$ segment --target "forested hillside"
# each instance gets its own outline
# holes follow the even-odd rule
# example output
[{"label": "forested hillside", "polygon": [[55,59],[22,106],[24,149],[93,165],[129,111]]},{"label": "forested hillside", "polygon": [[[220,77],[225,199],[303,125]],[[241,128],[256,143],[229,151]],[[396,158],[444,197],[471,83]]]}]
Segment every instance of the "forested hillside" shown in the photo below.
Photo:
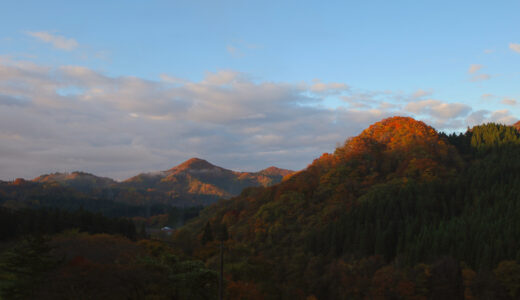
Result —
[{"label": "forested hillside", "polygon": [[166,242],[156,239],[170,234],[161,230],[164,225],[173,228],[181,226],[188,220],[198,215],[204,204],[213,202],[220,197],[228,197],[238,194],[246,186],[268,186],[281,181],[290,171],[273,167],[255,173],[235,172],[215,166],[201,159],[192,159],[176,167],[156,174],[142,174],[122,183],[109,179],[82,172],[45,174],[32,180],[19,179],[7,182],[0,181],[0,299],[212,299],[217,293],[217,273],[204,265],[201,261],[193,260]]},{"label": "forested hillside", "polygon": [[60,173],[45,174],[30,180],[18,179],[10,182],[0,181],[0,206],[9,208],[54,207],[73,210],[82,207],[87,210],[98,212],[112,216],[148,216],[163,213],[173,206],[179,207],[208,205],[221,198],[227,198],[238,195],[245,187],[260,186],[268,186],[281,182],[283,177],[292,173],[293,171],[272,167],[256,172],[238,172],[215,166],[204,160],[196,158],[192,158],[181,164],[166,171],[150,173],[143,173],[120,182],[104,177],[100,177],[84,172]]},{"label": "forested hillside", "polygon": [[[224,250],[225,299],[520,299],[520,133],[513,127],[496,124],[475,126],[464,133],[447,135],[411,118],[393,117],[374,124],[357,136],[349,139],[332,154],[324,154],[302,171],[286,175],[281,183],[271,186],[246,188],[239,196],[218,202],[199,212],[199,208],[170,208],[148,222],[180,225],[190,218],[194,218],[163,241],[151,240],[144,229],[144,219],[111,218],[83,209],[112,208],[114,218],[126,208],[126,214],[139,207],[99,198],[95,189],[88,195],[67,184],[41,178],[45,183],[20,180],[2,184],[0,191],[4,208],[0,212],[0,296],[16,299],[47,299],[83,297],[121,299],[216,299],[221,242]],[[178,167],[160,177],[172,182],[195,175],[210,181],[214,174],[225,172],[207,165],[205,161],[194,161]],[[52,205],[62,205],[65,210],[53,209]],[[280,172],[267,169],[266,175]],[[86,175],[72,175],[74,180]],[[58,180],[71,180],[60,175]]]},{"label": "forested hillside", "polygon": [[217,292],[217,273],[205,267],[203,263],[177,255],[173,249],[160,242],[144,239],[135,241],[119,235],[99,234],[90,234],[72,229],[49,237],[31,236],[19,240],[0,252],[0,299],[7,299],[213,299]]},{"label": "forested hillside", "polygon": [[325,154],[302,171],[273,187],[245,189],[240,196],[214,204],[202,212],[201,216],[177,232],[173,240],[187,254],[206,261],[207,265],[215,267],[217,263],[216,241],[211,241],[216,231],[225,226],[231,237],[225,242],[227,290],[229,299],[306,299],[433,299],[518,299],[520,295],[520,141],[520,135],[515,128],[496,124],[487,124],[475,127],[462,134],[440,134],[422,122],[402,117],[393,117],[374,124],[357,136],[348,140],[332,154]]},{"label": "forested hillside", "polygon": [[177,166],[165,171],[150,173],[143,173],[128,179],[122,182],[119,187],[129,189],[135,193],[134,200],[143,202],[149,199],[155,203],[166,203],[176,205],[207,205],[212,203],[221,198],[227,198],[238,195],[245,187],[260,186],[269,186],[281,182],[282,178],[293,171],[272,167],[256,172],[238,172],[219,167],[212,164],[205,160],[197,158],[192,158]]}]

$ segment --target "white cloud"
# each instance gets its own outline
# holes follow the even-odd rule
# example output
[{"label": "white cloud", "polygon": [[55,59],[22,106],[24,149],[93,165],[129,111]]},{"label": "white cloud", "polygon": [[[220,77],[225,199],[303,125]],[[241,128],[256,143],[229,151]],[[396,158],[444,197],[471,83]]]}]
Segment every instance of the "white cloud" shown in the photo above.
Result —
[{"label": "white cloud", "polygon": [[[268,82],[254,82],[242,73],[232,71],[208,72],[203,80],[195,82],[164,75],[161,81],[151,81],[133,77],[111,77],[84,67],[70,66],[51,68],[25,62],[3,60],[0,66],[0,178],[31,177],[47,172],[82,170],[121,179],[145,170],[166,169],[192,156],[200,156],[225,167],[254,170],[274,164],[289,168],[301,168],[325,151],[332,151],[336,144],[374,120],[372,112],[358,112],[355,117],[361,120],[366,116],[366,122],[347,127],[350,119],[341,116],[349,112],[300,105],[320,101],[319,97],[309,97],[310,85]],[[75,90],[75,93],[59,93],[64,90]]]},{"label": "white cloud", "polygon": [[520,53],[520,44],[516,43],[511,43],[510,42],[509,47],[512,51],[516,51],[514,52]]},{"label": "white cloud", "polygon": [[470,127],[481,124],[490,122],[499,123],[507,125],[512,125],[518,120],[513,116],[512,116],[510,111],[506,109],[502,110],[491,111],[487,110],[481,110],[473,112],[469,115],[466,121]]},{"label": "white cloud", "polygon": [[168,75],[169,74],[160,74],[160,77],[161,81],[168,83],[177,84],[184,84],[188,83],[188,81],[181,78],[176,77]]},{"label": "white cloud", "polygon": [[326,83],[321,82],[319,79],[314,79],[311,86],[310,85],[310,90],[315,93],[330,94],[338,94],[349,89],[348,85],[341,83],[334,82]]},{"label": "white cloud", "polygon": [[[113,77],[91,69],[77,66],[64,66],[53,68],[32,63],[0,58],[0,178],[31,177],[50,172],[80,170],[122,179],[143,171],[164,170],[195,155],[225,167],[244,170],[256,170],[272,165],[296,169],[302,168],[322,153],[333,151],[335,145],[358,133],[372,123],[393,115],[413,115],[440,129],[466,125],[466,118],[471,112],[471,108],[461,103],[448,103],[438,100],[409,101],[413,98],[428,96],[428,92],[420,90],[409,95],[387,91],[380,92],[351,90],[346,84],[315,81],[308,83],[294,83],[252,80],[245,74],[231,70],[208,72],[203,80],[191,81],[164,74],[156,81],[127,76]],[[329,109],[322,105],[327,97],[343,97],[352,104]],[[507,119],[510,115],[488,113],[488,118]]]},{"label": "white cloud", "polygon": [[58,35],[54,35],[48,32],[44,31],[40,31],[38,32],[26,32],[26,34],[37,39],[46,43],[51,43],[54,48],[68,51],[73,50],[78,47],[78,43],[75,39],[71,38],[67,38],[63,36]]},{"label": "white cloud", "polygon": [[351,91],[348,95],[342,96],[341,95],[341,99],[349,104],[353,108],[357,109],[366,108],[370,108],[375,105],[379,104],[379,98],[381,94],[377,92],[365,92]]},{"label": "white cloud", "polygon": [[418,100],[433,94],[433,90],[429,89],[419,89],[414,92],[409,94],[401,91],[392,91],[388,90],[380,91],[370,91],[354,89],[348,89],[343,95],[338,98],[349,104],[350,108],[357,109],[379,108],[384,107],[389,108],[390,106],[395,108],[399,107],[402,102],[406,103],[412,101]]},{"label": "white cloud", "polygon": [[438,100],[429,99],[409,103],[405,106],[404,110],[414,113],[424,115],[429,115],[435,118],[440,119],[448,119],[462,117],[466,115],[471,112],[471,107],[465,104],[459,103],[445,103]]},{"label": "white cloud", "polygon": [[503,124],[510,125],[516,122],[517,120],[516,118],[512,116],[510,111],[506,109],[502,110],[499,110],[492,112],[490,118],[489,116],[489,121]]},{"label": "white cloud", "polygon": [[466,121],[468,125],[468,126],[472,127],[476,125],[484,123],[487,117],[490,113],[488,110],[479,110],[473,112],[467,117]]},{"label": "white cloud", "polygon": [[468,70],[468,73],[472,74],[477,72],[478,71],[483,68],[483,66],[479,64],[474,64],[470,65],[470,66]]},{"label": "white cloud", "polygon": [[231,70],[221,70],[223,71],[213,72],[206,72],[204,80],[204,83],[217,86],[222,85],[230,84],[245,80],[245,75],[239,72]]}]

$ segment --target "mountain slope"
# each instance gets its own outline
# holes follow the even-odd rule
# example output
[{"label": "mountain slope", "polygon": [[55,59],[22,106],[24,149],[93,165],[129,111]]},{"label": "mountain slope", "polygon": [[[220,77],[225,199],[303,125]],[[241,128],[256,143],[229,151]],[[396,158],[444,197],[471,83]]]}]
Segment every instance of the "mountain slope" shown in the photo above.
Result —
[{"label": "mountain slope", "polygon": [[117,183],[115,180],[105,177],[101,177],[91,174],[83,172],[76,171],[71,173],[61,173],[45,174],[33,179],[32,181],[44,184],[58,184],[69,187],[73,188],[82,192],[91,192],[96,189],[100,189],[107,188],[116,184]]},{"label": "mountain slope", "polygon": [[128,179],[121,183],[121,186],[153,190],[167,194],[172,201],[181,200],[188,204],[192,203],[205,204],[211,203],[220,198],[227,198],[238,195],[244,188],[254,186],[268,186],[280,182],[285,175],[292,173],[292,171],[272,167],[258,172],[239,172],[233,171],[213,165],[205,160],[197,158],[192,158],[177,166],[165,171],[150,173],[143,173]]},{"label": "mountain slope", "polygon": [[216,233],[225,225],[232,239],[225,243],[229,250],[226,273],[235,282],[260,289],[265,298],[303,298],[314,295],[319,299],[405,298],[410,299],[462,297],[464,283],[471,292],[474,277],[463,279],[461,274],[475,274],[474,270],[491,270],[501,261],[520,259],[520,219],[520,147],[520,134],[511,127],[493,124],[478,126],[464,134],[447,136],[412,118],[393,117],[374,124],[357,136],[348,140],[332,154],[325,154],[302,171],[272,187],[246,189],[240,196],[214,204],[201,213],[200,217],[178,232],[174,239],[178,246],[215,266],[217,259],[214,243],[197,243],[208,223]]},{"label": "mountain slope", "polygon": [[143,173],[130,178],[122,182],[117,182],[109,178],[99,177],[85,172],[60,173],[46,174],[33,179],[32,182],[44,188],[56,187],[60,186],[84,194],[85,198],[96,198],[119,202],[131,205],[151,205],[155,204],[181,206],[206,205],[214,202],[220,198],[227,198],[238,195],[245,188],[255,186],[268,186],[281,182],[283,177],[293,173],[293,171],[272,167],[256,172],[237,172],[213,165],[205,160],[197,158],[192,158],[168,170],[150,173]]},{"label": "mountain slope", "polygon": [[[264,189],[249,189],[243,192],[241,196],[212,207],[215,219],[235,205],[242,208],[237,214],[244,215],[244,220],[237,219],[236,222],[249,221],[248,216],[255,219],[255,228],[251,228],[247,235],[254,235],[275,223],[281,224],[295,222],[311,226],[322,219],[335,218],[347,211],[358,201],[360,197],[379,185],[389,184],[402,185],[411,180],[419,182],[428,182],[440,177],[446,178],[452,176],[462,167],[463,163],[455,148],[437,134],[435,130],[423,123],[410,118],[394,117],[379,122],[371,126],[356,137],[347,140],[343,146],[337,149],[334,154],[324,154],[304,170],[295,174],[280,184]],[[312,215],[298,216],[302,211],[312,208]],[[284,210],[283,214],[275,211],[279,209]],[[264,217],[273,212],[274,216]],[[295,220],[289,221],[293,216]]]}]

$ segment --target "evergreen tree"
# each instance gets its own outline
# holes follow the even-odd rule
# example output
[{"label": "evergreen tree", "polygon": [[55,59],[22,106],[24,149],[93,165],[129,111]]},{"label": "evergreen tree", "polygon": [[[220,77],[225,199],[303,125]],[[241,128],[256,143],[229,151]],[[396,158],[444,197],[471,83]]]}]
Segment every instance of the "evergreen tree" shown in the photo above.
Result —
[{"label": "evergreen tree", "polygon": [[204,245],[209,242],[213,241],[213,235],[211,227],[209,220],[206,224],[206,225],[204,228],[203,234],[201,238],[201,243]]},{"label": "evergreen tree", "polygon": [[21,241],[17,246],[10,250],[3,253],[0,257],[0,298],[11,299],[23,299],[30,298],[34,290],[42,281],[45,273],[55,267],[58,262],[49,255],[50,249],[43,237],[30,237]]},{"label": "evergreen tree", "polygon": [[220,224],[218,227],[218,231],[216,237],[218,241],[227,241],[229,238],[227,226],[224,224]]}]

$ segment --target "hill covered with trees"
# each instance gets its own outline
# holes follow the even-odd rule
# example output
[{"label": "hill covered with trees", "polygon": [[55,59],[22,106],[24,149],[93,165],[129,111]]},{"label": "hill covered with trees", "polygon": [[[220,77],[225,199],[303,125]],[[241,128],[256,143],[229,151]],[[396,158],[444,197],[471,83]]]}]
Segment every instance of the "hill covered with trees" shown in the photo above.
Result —
[{"label": "hill covered with trees", "polygon": [[[349,139],[331,154],[323,154],[302,171],[284,175],[284,180],[275,185],[245,188],[238,196],[218,201],[202,210],[175,210],[161,218],[176,220],[189,215],[191,220],[163,241],[151,240],[128,219],[111,218],[84,210],[41,208],[50,203],[63,205],[71,194],[88,205],[114,205],[114,213],[126,205],[127,214],[133,206],[99,197],[104,191],[81,185],[90,195],[80,191],[71,184],[85,174],[78,174],[71,177],[53,175],[67,184],[41,178],[35,182],[20,180],[1,184],[0,193],[5,209],[0,209],[0,297],[50,299],[79,297],[125,299],[216,299],[220,248],[224,249],[225,299],[520,299],[520,134],[516,128],[493,123],[476,126],[461,134],[441,134],[425,123],[404,117],[393,117],[374,124],[355,137]],[[161,192],[184,180],[202,180],[224,189],[225,184],[213,178],[233,175],[202,160],[194,160],[160,174],[142,175],[132,179],[134,192],[149,189]],[[262,176],[278,175],[279,170],[267,169]],[[241,174],[246,181],[252,176],[258,179],[260,175]],[[35,237],[23,237],[32,233],[40,234]],[[87,175],[90,182],[97,182]]]},{"label": "hill covered with trees", "polygon": [[204,260],[208,266],[217,267],[217,243],[208,232],[227,228],[230,238],[225,242],[226,258],[227,293],[230,299],[409,299],[516,299],[520,296],[520,171],[520,135],[515,128],[496,124],[477,125],[463,134],[440,134],[424,123],[406,117],[393,117],[374,124],[357,136],[348,140],[332,154],[324,154],[302,171],[294,174],[280,184],[270,187],[245,189],[238,197],[220,201],[204,210],[201,215],[175,234],[172,241],[186,254]]},{"label": "hill covered with trees", "polygon": [[0,206],[12,208],[53,207],[68,209],[77,209],[81,207],[93,211],[99,211],[108,215],[124,215],[129,216],[157,214],[172,206],[182,207],[208,205],[221,198],[227,198],[238,195],[244,188],[254,186],[268,186],[281,182],[283,177],[289,175],[293,171],[272,167],[256,172],[237,172],[216,166],[202,159],[192,158],[181,164],[166,171],[139,174],[121,182],[83,172],[44,174],[32,180],[18,179],[10,182],[0,181]]},{"label": "hill covered with trees", "polygon": [[203,159],[196,158],[192,158],[177,166],[165,171],[150,173],[143,173],[123,181],[120,186],[150,193],[154,193],[164,195],[165,199],[161,201],[172,204],[175,203],[181,203],[184,205],[205,205],[210,204],[221,198],[227,198],[238,195],[245,187],[260,186],[269,186],[281,182],[283,177],[292,173],[293,171],[272,167],[256,172],[238,172],[216,166]]}]

